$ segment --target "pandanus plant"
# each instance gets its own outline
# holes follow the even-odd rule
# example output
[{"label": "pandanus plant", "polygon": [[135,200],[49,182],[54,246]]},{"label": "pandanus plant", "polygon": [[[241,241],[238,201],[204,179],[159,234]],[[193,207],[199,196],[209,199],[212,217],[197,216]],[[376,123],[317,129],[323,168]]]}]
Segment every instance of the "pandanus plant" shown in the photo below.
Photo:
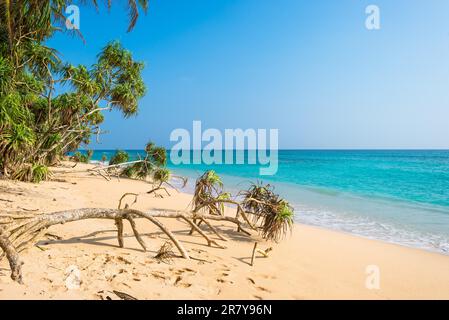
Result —
[{"label": "pandanus plant", "polygon": [[[253,184],[246,190],[240,192],[236,197],[242,201],[231,200],[231,195],[223,191],[223,182],[215,172],[211,170],[206,172],[197,179],[192,203],[194,212],[202,211],[211,215],[224,215],[224,205],[227,204],[236,206],[237,213],[236,218],[242,217],[252,228],[257,228],[264,239],[271,240],[277,242],[283,238],[293,227],[293,222],[294,210],[288,202],[275,193],[272,185]],[[252,216],[252,220],[248,216]]]},{"label": "pandanus plant", "polygon": [[256,184],[253,184],[246,190],[239,193],[242,200],[241,204],[246,213],[251,214],[254,223],[260,223],[261,229],[261,234],[263,238],[277,242],[283,238],[292,228],[293,224],[294,210],[292,206],[284,199],[274,192],[274,188],[270,184],[264,185],[260,183]]},{"label": "pandanus plant", "polygon": [[[149,142],[145,147],[145,157],[143,158],[139,156],[139,160],[124,169],[122,173],[125,177],[144,180],[152,177],[159,181],[158,178],[165,179],[165,177],[168,182],[169,176],[165,171],[160,171],[166,164],[167,160],[167,156],[165,148],[161,147],[157,147],[153,142]],[[129,156],[126,152],[122,151],[118,151],[109,164],[115,164],[127,162],[129,160]],[[155,176],[156,171],[158,174]]]},{"label": "pandanus plant", "polygon": [[165,148],[156,146],[153,142],[149,142],[145,147],[145,154],[144,158],[139,155],[137,160],[131,161],[128,153],[119,149],[112,157],[106,169],[108,173],[112,173],[118,176],[134,179],[143,180],[150,182],[153,188],[146,193],[153,193],[158,196],[157,191],[163,190],[169,195],[170,195],[167,189],[162,186],[165,184],[175,189],[177,188],[170,184],[170,179],[174,178],[182,180],[184,188],[187,181],[185,178],[177,176],[172,176],[171,172],[165,167],[167,163],[167,154]]},{"label": "pandanus plant", "polygon": [[196,180],[194,196],[192,202],[194,212],[201,210],[205,211],[213,215],[224,215],[224,203],[220,201],[230,199],[230,194],[223,191],[223,183],[220,177],[216,173],[215,171],[211,170],[206,172]]}]

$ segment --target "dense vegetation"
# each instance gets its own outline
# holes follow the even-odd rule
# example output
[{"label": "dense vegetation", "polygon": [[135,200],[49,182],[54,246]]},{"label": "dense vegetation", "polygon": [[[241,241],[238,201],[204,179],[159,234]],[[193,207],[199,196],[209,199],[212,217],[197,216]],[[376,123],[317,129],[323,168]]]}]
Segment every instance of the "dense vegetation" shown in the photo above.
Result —
[{"label": "dense vegetation", "polygon": [[[35,182],[46,178],[50,175],[47,166],[54,164],[67,152],[77,150],[81,143],[89,143],[92,135],[100,133],[100,126],[104,119],[103,110],[118,109],[126,118],[136,114],[138,110],[138,101],[145,93],[146,89],[141,77],[144,64],[134,60],[130,52],[126,50],[117,42],[108,43],[99,54],[96,62],[93,66],[74,65],[62,60],[55,49],[47,46],[47,41],[57,32],[78,32],[66,30],[64,13],[65,9],[72,1],[64,0],[36,0],[20,1],[0,0],[0,175],[9,178]],[[130,30],[135,25],[140,7],[146,11],[148,0],[129,0],[128,4],[130,9]],[[81,161],[86,161],[85,155],[77,154]],[[92,5],[97,6],[97,1],[91,1]]]}]

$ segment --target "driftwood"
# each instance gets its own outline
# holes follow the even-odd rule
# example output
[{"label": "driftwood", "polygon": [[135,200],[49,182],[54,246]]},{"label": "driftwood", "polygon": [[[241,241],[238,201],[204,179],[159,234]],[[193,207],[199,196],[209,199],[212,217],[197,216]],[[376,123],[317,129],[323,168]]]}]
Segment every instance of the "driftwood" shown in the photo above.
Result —
[{"label": "driftwood", "polygon": [[273,249],[274,248],[270,247],[264,250],[260,249],[257,248],[258,244],[258,242],[255,242],[252,253],[251,261],[250,265],[252,266],[254,265],[255,257],[256,259],[256,254],[259,253],[262,257],[267,258],[269,257],[269,251],[270,253]]},{"label": "driftwood", "polygon": [[225,216],[219,216],[207,214],[199,214],[194,212],[170,210],[153,210],[146,212],[128,208],[120,209],[122,198],[118,209],[90,208],[76,209],[44,214],[0,213],[0,246],[4,253],[0,258],[0,261],[4,254],[10,263],[12,273],[11,274],[12,279],[22,283],[21,264],[18,253],[36,244],[47,232],[49,227],[59,224],[88,219],[110,219],[115,221],[118,230],[117,237],[120,248],[124,246],[123,231],[123,220],[127,220],[131,226],[135,237],[145,252],[146,246],[136,227],[135,219],[140,218],[148,220],[158,227],[161,231],[167,235],[170,240],[178,250],[181,256],[186,259],[190,259],[188,252],[181,243],[173,234],[170,230],[163,225],[157,218],[170,218],[179,219],[187,223],[190,227],[201,235],[207,241],[208,247],[213,245],[219,248],[225,248],[216,241],[212,239],[192,221],[195,219],[204,221],[214,234],[219,235],[219,231],[209,223],[209,220],[229,222],[235,224],[241,232],[250,235],[244,228],[241,221],[236,218]]},{"label": "driftwood", "polygon": [[254,265],[254,261],[256,253],[256,249],[257,249],[258,242],[255,242],[252,253],[252,256],[250,265],[252,266]]},{"label": "driftwood", "polygon": [[264,250],[256,248],[258,244],[257,241],[254,243],[253,252],[251,255],[251,264],[250,262],[251,267],[254,266],[254,262],[256,258],[256,254],[259,253],[262,257],[267,258],[269,257],[270,253],[273,249],[274,248],[270,247]]},{"label": "driftwood", "polygon": [[[88,219],[114,219],[112,220],[123,219],[129,220],[135,217],[139,217],[147,219],[160,228],[174,243],[184,258],[188,259],[189,257],[185,249],[167,228],[154,217],[151,214],[132,209],[115,209],[93,208],[85,208],[83,209],[78,209],[45,214],[36,215],[30,218],[17,218],[8,223],[4,229],[4,233],[18,250],[23,249],[32,245],[37,235],[37,233],[54,225]],[[11,217],[11,215],[6,215],[6,217]]]},{"label": "driftwood", "polygon": [[[7,256],[11,269],[11,278],[18,282],[22,282],[21,263],[18,254],[22,251],[38,242],[40,238],[47,234],[50,227],[59,224],[88,219],[114,219],[117,229],[118,246],[124,247],[123,226],[125,220],[129,222],[136,239],[145,252],[147,247],[136,227],[135,218],[146,219],[155,225],[167,236],[177,249],[183,258],[190,259],[188,252],[172,232],[161,223],[157,218],[172,218],[186,222],[191,228],[190,234],[196,232],[207,241],[208,246],[225,247],[209,237],[203,229],[207,229],[223,241],[227,240],[210,221],[216,221],[234,223],[237,227],[237,232],[241,232],[249,236],[252,235],[245,229],[246,225],[253,230],[260,232],[264,239],[278,241],[287,231],[291,230],[293,222],[293,209],[289,203],[273,192],[273,188],[269,185],[254,185],[247,191],[240,194],[244,198],[241,203],[231,199],[229,194],[223,192],[221,179],[211,170],[197,179],[194,197],[192,201],[193,207],[191,211],[182,211],[162,209],[155,209],[145,212],[129,208],[129,204],[122,208],[124,198],[131,195],[135,197],[133,204],[137,201],[138,194],[132,193],[126,193],[120,198],[118,209],[94,208],[88,208],[71,210],[42,214],[17,212],[0,213],[0,247],[4,253],[0,257]],[[232,205],[236,207],[236,215],[233,217],[225,215],[224,205]],[[256,252],[268,256],[269,249],[263,251],[258,249],[255,242],[251,262],[253,266]],[[156,193],[156,189],[160,189],[161,183],[147,193]],[[203,222],[206,228],[199,228]]]},{"label": "driftwood", "polygon": [[138,300],[138,299],[126,293],[121,292],[116,290],[113,290],[113,293],[117,295],[120,299],[125,300]]},{"label": "driftwood", "polygon": [[265,258],[268,258],[269,256],[269,252],[270,252],[274,249],[271,247],[268,248],[264,250],[260,249],[255,250],[260,254]]},{"label": "driftwood", "polygon": [[9,262],[11,270],[11,278],[15,281],[22,283],[22,278],[21,267],[23,263],[21,261],[17,252],[15,248],[7,237],[3,235],[3,231],[0,227],[0,247],[4,252]]}]

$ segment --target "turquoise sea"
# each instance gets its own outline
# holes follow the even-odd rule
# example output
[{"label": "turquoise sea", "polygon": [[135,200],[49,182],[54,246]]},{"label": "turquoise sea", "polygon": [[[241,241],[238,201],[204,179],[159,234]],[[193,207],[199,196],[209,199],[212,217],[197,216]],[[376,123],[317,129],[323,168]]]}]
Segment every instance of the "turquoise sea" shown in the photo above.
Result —
[{"label": "turquoise sea", "polygon": [[[298,222],[341,231],[403,245],[449,254],[449,150],[356,150],[281,150],[278,157],[279,167],[277,174],[273,176],[259,176],[259,166],[246,164],[240,165],[168,165],[174,172],[190,178],[187,190],[191,192],[195,178],[208,169],[213,169],[221,175],[228,190],[235,194],[238,190],[246,187],[250,182],[265,181],[275,186],[276,190],[293,204]],[[93,160],[100,160],[104,153],[109,158],[115,150],[95,150]],[[143,151],[128,150],[134,159]]]}]

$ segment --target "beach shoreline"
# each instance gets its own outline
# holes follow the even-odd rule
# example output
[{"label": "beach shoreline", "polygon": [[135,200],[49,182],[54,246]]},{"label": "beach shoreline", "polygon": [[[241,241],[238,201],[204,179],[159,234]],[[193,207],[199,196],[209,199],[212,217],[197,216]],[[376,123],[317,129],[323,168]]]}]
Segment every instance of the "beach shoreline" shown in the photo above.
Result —
[{"label": "beach shoreline", "polygon": [[[98,299],[115,298],[113,290],[124,292],[139,299],[449,299],[449,257],[442,254],[364,238],[349,234],[296,223],[292,234],[278,244],[267,242],[256,236],[246,237],[236,232],[234,226],[223,223],[214,223],[230,240],[222,243],[228,248],[222,249],[208,246],[199,235],[188,236],[188,227],[180,221],[160,218],[162,222],[178,237],[192,256],[200,260],[187,260],[176,257],[170,264],[160,263],[153,258],[157,250],[167,239],[152,225],[138,219],[137,225],[149,247],[148,252],[142,252],[129,227],[125,225],[125,248],[118,248],[114,223],[107,220],[84,220],[53,227],[48,231],[62,238],[41,241],[38,246],[21,253],[25,285],[14,283],[9,276],[9,267],[4,258],[0,263],[0,299]],[[68,209],[95,207],[102,208],[116,208],[121,195],[127,191],[142,194],[133,208],[144,210],[155,208],[185,210],[192,199],[190,194],[170,190],[171,197],[157,198],[144,194],[149,188],[148,183],[126,179],[107,181],[103,178],[86,173],[60,175],[60,180],[33,184],[0,180],[1,210],[31,212],[53,212]],[[257,257],[254,266],[250,266],[251,252],[255,241],[259,242],[260,249],[273,248],[268,258]],[[74,266],[79,269],[81,282],[79,288],[67,288],[68,268]],[[79,164],[74,170],[82,170],[93,166]]]},{"label": "beach shoreline", "polygon": [[[414,248],[418,248],[449,255],[449,204],[445,196],[449,187],[447,171],[449,155],[449,151],[399,150],[347,150],[343,151],[323,150],[279,150],[279,172],[274,176],[260,176],[257,170],[258,166],[241,164],[236,165],[174,164],[168,161],[167,167],[175,174],[190,177],[190,182],[184,190],[193,193],[194,182],[205,170],[213,170],[219,174],[225,186],[226,191],[236,196],[241,189],[247,189],[254,181],[271,185],[280,196],[288,200],[297,213],[295,221],[304,224],[323,227],[328,229]],[[113,156],[114,150],[95,150],[91,158],[95,161]],[[127,150],[132,161],[142,156],[143,150]]]}]

